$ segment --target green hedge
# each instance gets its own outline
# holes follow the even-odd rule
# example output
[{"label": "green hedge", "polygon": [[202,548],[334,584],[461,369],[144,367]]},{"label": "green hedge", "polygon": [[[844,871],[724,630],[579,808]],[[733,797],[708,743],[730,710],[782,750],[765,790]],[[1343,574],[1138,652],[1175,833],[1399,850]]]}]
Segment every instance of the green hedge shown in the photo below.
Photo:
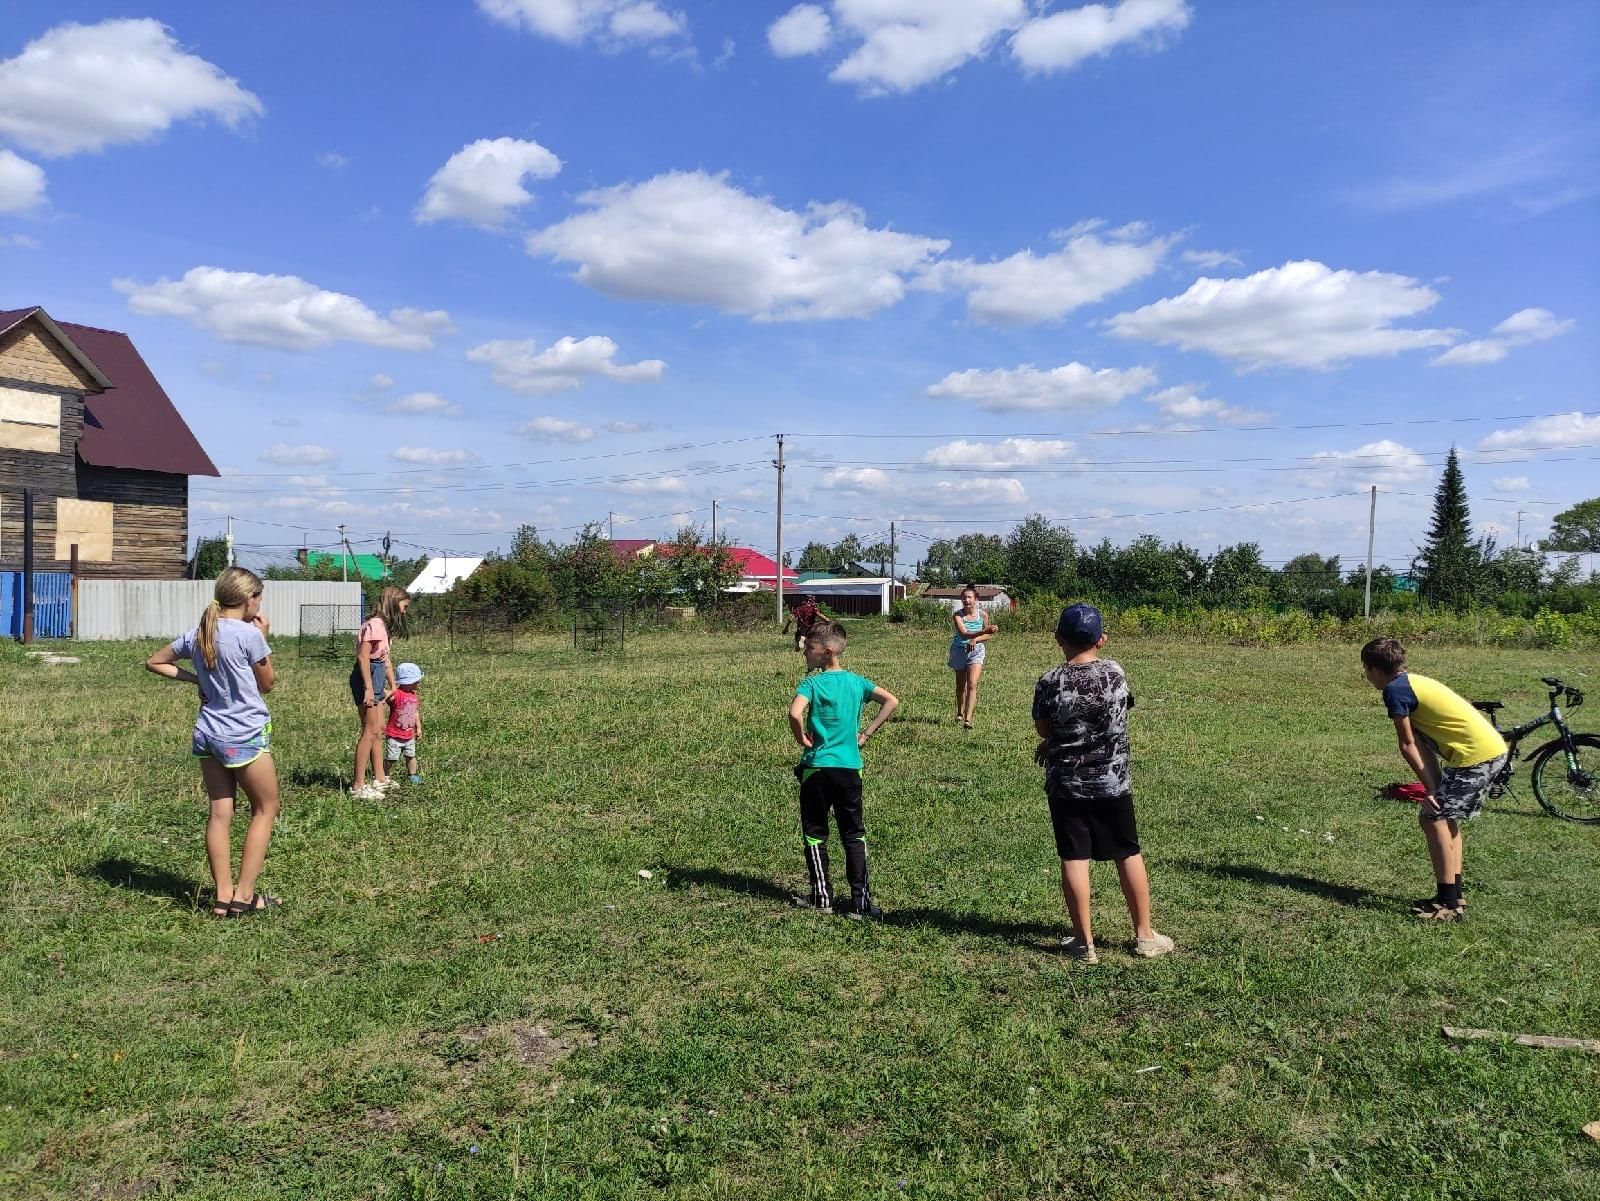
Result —
[{"label": "green hedge", "polygon": [[[1143,605],[1104,610],[1107,631],[1115,637],[1173,636],[1240,645],[1272,646],[1327,641],[1351,643],[1382,635],[1394,636],[1409,645],[1428,643],[1507,647],[1600,648],[1600,609],[1566,614],[1542,607],[1531,617],[1511,616],[1489,608],[1461,612],[1417,609],[1379,612],[1370,619],[1313,616],[1298,608],[1285,611],[1190,608],[1175,611]],[[1050,596],[1034,596],[1013,610],[994,613],[996,624],[1003,629],[1046,632],[1053,630],[1065,600]]]}]

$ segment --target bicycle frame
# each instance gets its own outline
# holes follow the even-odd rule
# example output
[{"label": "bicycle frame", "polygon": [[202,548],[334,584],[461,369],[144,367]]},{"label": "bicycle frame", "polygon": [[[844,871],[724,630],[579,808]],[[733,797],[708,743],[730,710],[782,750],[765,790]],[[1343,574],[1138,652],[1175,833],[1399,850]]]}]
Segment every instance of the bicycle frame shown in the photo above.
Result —
[{"label": "bicycle frame", "polygon": [[[1573,761],[1574,746],[1571,732],[1559,703],[1563,696],[1572,696],[1575,707],[1582,703],[1582,693],[1564,686],[1550,689],[1548,713],[1511,727],[1501,727],[1495,712],[1485,713],[1491,723],[1507,742],[1508,749],[1507,764],[1496,780],[1497,784],[1506,784],[1512,773],[1512,765],[1517,762],[1520,743],[1535,731],[1552,724],[1560,734],[1557,740],[1567,753],[1569,764]],[[1531,759],[1544,747],[1540,746],[1519,757],[1524,761]]]}]

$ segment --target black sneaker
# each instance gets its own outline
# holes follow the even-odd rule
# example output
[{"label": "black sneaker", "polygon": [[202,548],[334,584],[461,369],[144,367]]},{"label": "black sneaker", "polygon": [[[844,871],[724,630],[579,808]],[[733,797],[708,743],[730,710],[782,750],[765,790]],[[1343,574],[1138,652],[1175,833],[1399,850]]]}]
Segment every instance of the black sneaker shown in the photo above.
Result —
[{"label": "black sneaker", "polygon": [[830,897],[821,897],[814,894],[807,896],[794,895],[790,897],[794,906],[799,908],[813,910],[826,914],[835,912]]},{"label": "black sneaker", "polygon": [[846,917],[855,920],[881,920],[883,915],[881,910],[869,896],[859,899],[853,899],[841,906],[839,911]]}]

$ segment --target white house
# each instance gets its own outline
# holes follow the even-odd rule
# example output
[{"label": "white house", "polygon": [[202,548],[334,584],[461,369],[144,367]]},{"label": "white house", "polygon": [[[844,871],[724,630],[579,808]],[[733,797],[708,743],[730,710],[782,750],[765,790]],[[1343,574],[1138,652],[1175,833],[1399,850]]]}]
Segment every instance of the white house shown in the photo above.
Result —
[{"label": "white house", "polygon": [[458,582],[468,577],[484,563],[484,557],[460,556],[439,556],[430,559],[419,574],[406,588],[411,595],[438,595],[446,593]]}]

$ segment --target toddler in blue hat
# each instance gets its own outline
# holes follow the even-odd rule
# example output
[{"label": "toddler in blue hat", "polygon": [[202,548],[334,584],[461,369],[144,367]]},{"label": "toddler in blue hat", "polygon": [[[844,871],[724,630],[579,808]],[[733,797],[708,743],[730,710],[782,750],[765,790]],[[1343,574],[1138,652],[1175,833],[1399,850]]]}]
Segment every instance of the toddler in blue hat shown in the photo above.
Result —
[{"label": "toddler in blue hat", "polygon": [[422,723],[417,686],[425,676],[418,664],[407,662],[399,665],[395,672],[396,689],[389,699],[389,712],[385,730],[387,763],[395,764],[403,757],[406,762],[407,777],[411,783],[419,783],[422,777],[417,759],[417,741],[422,734]]}]

